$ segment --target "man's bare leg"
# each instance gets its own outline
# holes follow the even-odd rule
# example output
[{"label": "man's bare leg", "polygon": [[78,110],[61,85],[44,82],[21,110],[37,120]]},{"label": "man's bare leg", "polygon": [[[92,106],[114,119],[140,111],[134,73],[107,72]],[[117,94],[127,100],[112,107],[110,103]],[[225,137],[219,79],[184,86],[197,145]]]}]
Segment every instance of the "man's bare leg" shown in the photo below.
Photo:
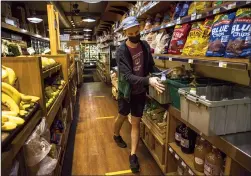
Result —
[{"label": "man's bare leg", "polygon": [[120,131],[122,126],[124,122],[127,117],[128,116],[124,116],[120,114],[119,113],[115,120],[114,125],[114,139],[118,146],[122,148],[126,148],[127,147],[126,143],[125,143],[120,135]]},{"label": "man's bare leg", "polygon": [[136,117],[132,116],[131,119],[132,130],[131,131],[131,155],[136,154],[136,152],[139,140],[140,132],[140,122],[141,118],[140,117]]}]

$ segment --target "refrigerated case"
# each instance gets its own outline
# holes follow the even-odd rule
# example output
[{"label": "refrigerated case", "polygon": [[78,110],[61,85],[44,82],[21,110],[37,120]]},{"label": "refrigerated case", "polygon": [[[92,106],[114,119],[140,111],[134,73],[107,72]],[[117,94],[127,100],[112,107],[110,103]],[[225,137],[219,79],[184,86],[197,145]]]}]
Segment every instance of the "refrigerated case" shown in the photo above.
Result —
[{"label": "refrigerated case", "polygon": [[98,51],[97,44],[95,43],[82,43],[81,48],[81,55],[83,59],[84,57],[84,63],[85,67],[94,67],[96,66],[96,62],[98,59],[98,53],[97,49]]}]

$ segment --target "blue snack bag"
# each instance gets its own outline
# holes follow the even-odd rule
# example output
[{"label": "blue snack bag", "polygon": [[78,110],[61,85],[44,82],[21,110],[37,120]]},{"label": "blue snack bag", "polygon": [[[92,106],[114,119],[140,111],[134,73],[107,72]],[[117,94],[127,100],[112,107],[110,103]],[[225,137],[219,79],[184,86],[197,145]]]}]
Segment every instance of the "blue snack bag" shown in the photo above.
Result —
[{"label": "blue snack bag", "polygon": [[179,14],[179,17],[183,17],[188,15],[188,10],[191,2],[187,1],[183,4],[183,6]]},{"label": "blue snack bag", "polygon": [[231,57],[229,58],[238,57],[250,57],[251,59],[251,8],[240,8],[242,9],[238,9],[236,13],[236,17],[233,23],[231,33],[230,40],[228,43],[227,48],[225,53],[225,57]]},{"label": "blue snack bag", "polygon": [[183,3],[181,2],[179,2],[176,6],[173,18],[175,20],[178,18],[183,6]]},{"label": "blue snack bag", "polygon": [[230,38],[231,30],[232,23],[235,17],[235,12],[228,14],[220,14],[215,16],[212,28],[209,42],[208,49],[206,53],[206,56],[213,57],[219,57],[224,56],[226,47]]}]

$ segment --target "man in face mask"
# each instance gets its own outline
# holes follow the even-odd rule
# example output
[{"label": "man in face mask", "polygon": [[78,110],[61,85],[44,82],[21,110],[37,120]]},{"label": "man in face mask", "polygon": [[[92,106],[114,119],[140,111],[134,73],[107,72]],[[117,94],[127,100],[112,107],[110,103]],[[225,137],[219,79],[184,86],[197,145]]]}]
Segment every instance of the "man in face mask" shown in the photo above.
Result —
[{"label": "man in face mask", "polygon": [[125,33],[128,38],[116,51],[116,60],[118,67],[118,101],[119,113],[115,121],[114,128],[114,139],[118,146],[122,148],[128,147],[120,135],[120,130],[122,126],[124,121],[127,117],[130,112],[131,114],[131,123],[132,127],[131,134],[131,153],[129,157],[130,167],[133,172],[139,172],[140,166],[136,154],[136,150],[138,145],[140,130],[140,122],[145,104],[147,87],[150,85],[154,87],[158,92],[162,93],[164,90],[164,85],[160,84],[160,79],[156,77],[148,77],[149,73],[158,72],[160,71],[153,65],[155,65],[150,51],[150,47],[146,41],[140,41],[140,29],[138,21],[135,17],[126,17],[121,24]]}]

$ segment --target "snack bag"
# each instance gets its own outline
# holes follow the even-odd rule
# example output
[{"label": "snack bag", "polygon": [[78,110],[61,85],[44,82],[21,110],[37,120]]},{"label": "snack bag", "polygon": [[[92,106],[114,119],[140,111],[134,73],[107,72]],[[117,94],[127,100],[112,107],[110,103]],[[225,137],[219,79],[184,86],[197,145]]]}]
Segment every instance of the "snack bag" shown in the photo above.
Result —
[{"label": "snack bag", "polygon": [[188,15],[190,15],[196,12],[197,13],[203,13],[204,10],[210,7],[211,7],[212,3],[209,1],[205,1],[199,2],[201,1],[194,1],[196,2],[192,2],[190,6],[188,11]]},{"label": "snack bag", "polygon": [[213,1],[212,3],[212,7],[216,7],[222,4],[224,2],[222,1]]},{"label": "snack bag", "polygon": [[225,54],[225,57],[251,57],[251,8],[240,8],[236,13],[236,17],[233,23],[230,37]]},{"label": "snack bag", "polygon": [[188,15],[190,15],[194,13],[195,11],[196,13],[196,2],[192,2],[188,10]]},{"label": "snack bag", "polygon": [[184,3],[180,2],[176,5],[175,11],[173,16],[173,20],[176,20],[179,16],[183,6],[183,4]]},{"label": "snack bag", "polygon": [[179,17],[182,17],[187,16],[189,7],[190,6],[190,2],[188,1],[186,1],[183,5],[183,6],[180,12]]},{"label": "snack bag", "polygon": [[155,42],[156,40],[157,44],[154,50],[154,54],[164,54],[166,53],[165,49],[167,48],[165,47],[168,47],[171,37],[171,34],[166,32],[164,29],[163,31],[159,31],[161,32],[157,35]]},{"label": "snack bag", "polygon": [[224,14],[216,15],[214,19],[214,23],[213,24],[211,33],[210,38],[208,49],[206,53],[206,56],[215,57],[219,57],[224,56],[225,51],[227,44],[229,40],[231,29],[233,19],[234,21],[235,16],[235,12],[228,14]]},{"label": "snack bag", "polygon": [[191,27],[191,25],[189,24],[183,24],[181,25],[176,25],[174,30],[173,34],[168,51],[168,53],[173,54],[181,54],[187,38],[187,36]]},{"label": "snack bag", "polygon": [[205,22],[194,22],[192,26],[187,39],[186,42],[185,46],[184,46],[182,55],[195,56],[205,56],[208,46],[208,42],[210,34],[212,23],[213,25],[213,20],[211,19],[206,19]]}]

